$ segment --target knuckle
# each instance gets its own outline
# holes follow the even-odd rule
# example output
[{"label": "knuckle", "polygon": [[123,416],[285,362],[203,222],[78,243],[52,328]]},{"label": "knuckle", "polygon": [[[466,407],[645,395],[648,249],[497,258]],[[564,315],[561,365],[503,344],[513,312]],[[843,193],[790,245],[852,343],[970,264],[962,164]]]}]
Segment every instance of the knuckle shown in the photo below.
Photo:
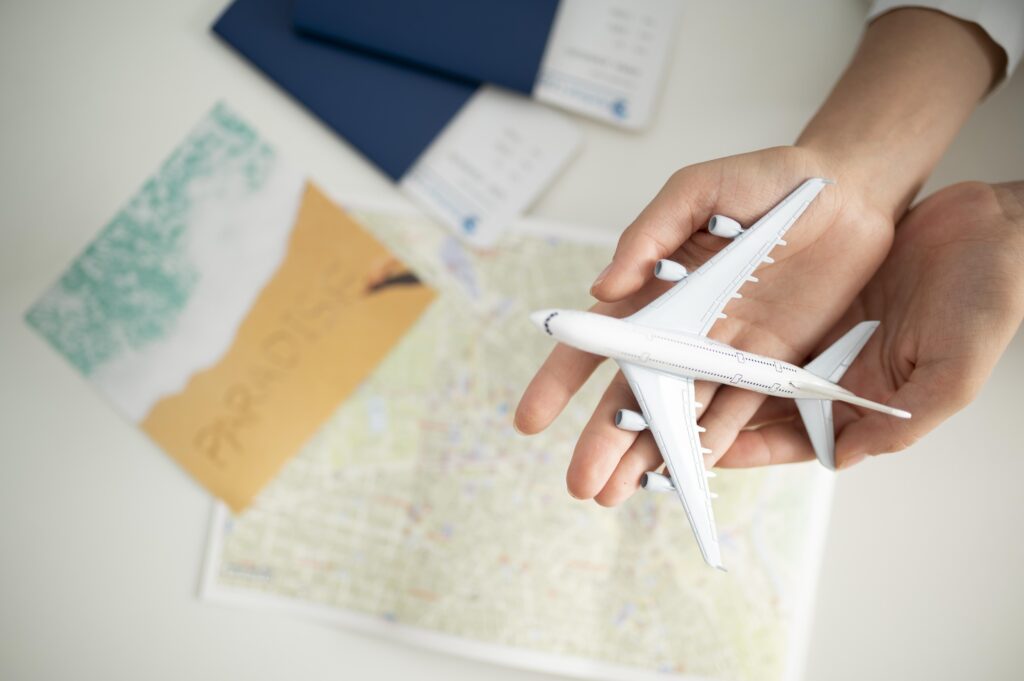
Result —
[{"label": "knuckle", "polygon": [[951,192],[955,192],[957,196],[961,201],[970,205],[990,205],[994,203],[996,199],[994,188],[990,185],[980,181],[966,181],[954,185],[948,189]]},{"label": "knuckle", "polygon": [[660,228],[647,224],[636,227],[634,231],[626,231],[620,240],[617,255],[625,253],[631,257],[637,267],[642,267],[659,258],[669,255],[676,250],[676,246],[669,243],[662,232],[665,228]]},{"label": "knuckle", "polygon": [[595,502],[604,507],[612,507],[621,504],[635,493],[639,487],[639,478],[634,479],[629,475],[621,471],[616,471],[605,486],[594,498]]},{"label": "knuckle", "polygon": [[978,393],[984,381],[984,376],[979,376],[979,372],[972,367],[965,366],[951,372],[941,403],[944,415],[950,415],[962,409],[972,402]]},{"label": "knuckle", "polygon": [[921,435],[917,432],[908,428],[902,427],[890,426],[888,435],[881,439],[876,447],[870,448],[866,453],[871,456],[875,456],[894,453],[906,450],[916,443],[920,439]]}]

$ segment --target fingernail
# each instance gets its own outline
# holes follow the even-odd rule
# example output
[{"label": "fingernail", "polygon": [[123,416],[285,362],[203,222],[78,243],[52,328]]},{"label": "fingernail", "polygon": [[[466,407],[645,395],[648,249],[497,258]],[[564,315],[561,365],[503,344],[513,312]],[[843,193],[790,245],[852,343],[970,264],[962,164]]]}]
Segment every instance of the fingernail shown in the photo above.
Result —
[{"label": "fingernail", "polygon": [[865,454],[860,454],[852,457],[843,462],[839,467],[840,470],[844,470],[852,467],[863,461],[867,455]]},{"label": "fingernail", "polygon": [[604,281],[612,267],[612,263],[609,263],[599,274],[592,285],[591,290],[596,288]]}]

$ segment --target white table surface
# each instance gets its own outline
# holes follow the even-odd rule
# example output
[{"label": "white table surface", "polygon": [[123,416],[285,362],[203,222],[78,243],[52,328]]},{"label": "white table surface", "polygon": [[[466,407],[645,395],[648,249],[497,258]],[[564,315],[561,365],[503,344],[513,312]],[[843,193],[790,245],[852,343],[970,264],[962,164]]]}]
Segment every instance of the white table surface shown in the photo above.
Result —
[{"label": "white table surface", "polygon": [[[210,498],[137,430],[129,426],[21,320],[26,309],[215,101],[224,98],[335,196],[391,197],[394,188],[348,146],[208,33],[224,3],[218,0],[56,2],[5,0],[0,6],[0,488],[0,679],[247,679],[307,678],[529,679],[541,676],[426,652],[308,622],[205,605],[195,598]],[[1021,394],[1013,389],[1024,374],[1024,338],[1020,335],[977,402],[906,453],[867,463],[839,476],[807,670],[807,679],[1020,679],[1024,656],[1018,641],[1024,612],[1024,455],[1020,432]],[[586,148],[534,209],[535,214],[617,231],[629,222],[674,168],[691,162],[791,141],[830,87],[857,41],[866,6],[856,0],[774,3],[688,3],[655,125],[643,134],[627,134],[584,121]],[[1006,180],[1024,177],[1024,73],[979,108],[928,185],[930,189],[961,179]],[[801,6],[793,21],[781,8]]]}]

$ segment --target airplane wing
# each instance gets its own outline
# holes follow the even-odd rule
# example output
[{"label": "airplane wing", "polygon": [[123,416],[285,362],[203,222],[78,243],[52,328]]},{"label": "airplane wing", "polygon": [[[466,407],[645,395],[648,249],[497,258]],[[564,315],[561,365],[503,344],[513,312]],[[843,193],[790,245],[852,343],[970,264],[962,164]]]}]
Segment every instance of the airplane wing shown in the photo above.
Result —
[{"label": "airplane wing", "polygon": [[693,380],[675,377],[621,361],[620,367],[631,387],[671,476],[674,486],[686,513],[704,560],[711,566],[723,570],[707,479],[699,436]]},{"label": "airplane wing", "polygon": [[751,274],[763,262],[773,262],[768,255],[774,246],[782,242],[782,237],[824,187],[832,182],[819,178],[807,180],[746,231],[738,236],[725,248],[666,292],[628,319],[639,324],[676,331],[706,335],[717,320],[726,316],[721,312],[730,299],[739,297],[738,290],[746,280],[757,281]]}]

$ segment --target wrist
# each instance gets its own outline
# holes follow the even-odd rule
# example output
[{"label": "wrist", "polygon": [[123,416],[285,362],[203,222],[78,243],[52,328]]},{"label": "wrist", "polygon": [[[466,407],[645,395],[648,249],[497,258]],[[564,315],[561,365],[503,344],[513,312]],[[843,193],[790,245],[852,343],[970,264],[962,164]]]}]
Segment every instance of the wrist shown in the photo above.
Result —
[{"label": "wrist", "polygon": [[819,166],[825,169],[830,178],[844,188],[844,194],[858,199],[866,208],[870,208],[887,217],[891,222],[895,222],[905,209],[910,200],[920,187],[925,178],[910,171],[893,172],[902,166],[883,149],[874,148],[870,145],[842,134],[833,136],[816,134],[808,136],[802,135],[794,146],[812,155]]},{"label": "wrist", "polygon": [[846,181],[861,188],[868,200],[895,220],[902,214],[976,104],[990,86],[999,68],[999,48],[976,26],[930,9],[900,9],[881,16],[868,27],[858,51],[830,95],[795,143],[833,162]]}]

